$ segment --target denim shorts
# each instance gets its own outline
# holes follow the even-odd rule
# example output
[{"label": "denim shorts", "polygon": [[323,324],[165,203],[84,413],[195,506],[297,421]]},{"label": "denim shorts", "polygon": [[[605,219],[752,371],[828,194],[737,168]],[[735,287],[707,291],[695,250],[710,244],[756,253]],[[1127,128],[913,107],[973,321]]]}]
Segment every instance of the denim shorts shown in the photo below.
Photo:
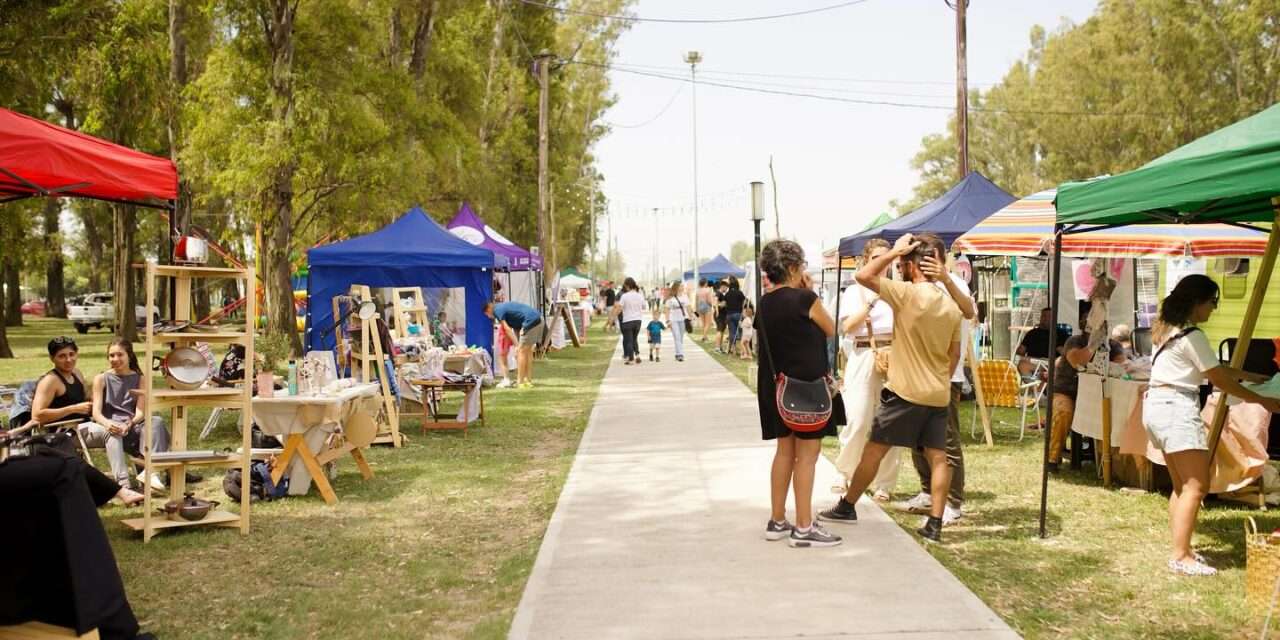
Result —
[{"label": "denim shorts", "polygon": [[1199,397],[1196,392],[1180,390],[1168,387],[1153,387],[1145,393],[1143,405],[1143,424],[1152,444],[1167,454],[1190,450],[1208,450],[1206,429],[1200,414]]}]

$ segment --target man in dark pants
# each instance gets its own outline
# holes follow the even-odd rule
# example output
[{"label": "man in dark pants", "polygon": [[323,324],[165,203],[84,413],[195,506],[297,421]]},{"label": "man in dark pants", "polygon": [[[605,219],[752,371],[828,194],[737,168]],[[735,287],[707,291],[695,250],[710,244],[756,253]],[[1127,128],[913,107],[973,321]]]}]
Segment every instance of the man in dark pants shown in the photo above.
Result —
[{"label": "man in dark pants", "polygon": [[[952,473],[952,479],[943,515],[943,525],[949,525],[962,517],[965,485],[964,461],[959,423],[958,405],[963,393],[965,357],[967,350],[964,346],[969,337],[969,322],[976,317],[976,307],[969,293],[967,283],[958,277],[945,271],[944,266],[928,257],[922,260],[921,269],[935,284],[946,291],[961,311],[963,318],[961,330],[961,350],[960,359],[951,378],[950,401],[947,409],[946,458]],[[932,474],[929,462],[920,450],[912,450],[912,460],[921,480],[921,492],[907,502],[907,508],[911,513],[929,514],[933,503],[930,493]]]}]

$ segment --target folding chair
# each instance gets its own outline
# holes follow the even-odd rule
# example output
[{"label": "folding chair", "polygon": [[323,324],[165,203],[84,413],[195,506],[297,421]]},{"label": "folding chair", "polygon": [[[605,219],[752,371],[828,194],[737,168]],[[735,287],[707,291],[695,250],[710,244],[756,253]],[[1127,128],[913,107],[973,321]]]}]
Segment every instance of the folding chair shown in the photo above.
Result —
[{"label": "folding chair", "polygon": [[[1039,380],[1039,373],[1044,364],[1038,364],[1035,372],[1029,380],[1024,381],[1014,364],[1006,360],[983,360],[978,363],[975,373],[983,387],[985,401],[988,406],[1021,408],[1020,441],[1025,437],[1028,409],[1033,409],[1038,423],[1041,419],[1041,400],[1045,391],[1045,385]],[[971,437],[976,437],[977,413],[975,410],[971,422]]]}]

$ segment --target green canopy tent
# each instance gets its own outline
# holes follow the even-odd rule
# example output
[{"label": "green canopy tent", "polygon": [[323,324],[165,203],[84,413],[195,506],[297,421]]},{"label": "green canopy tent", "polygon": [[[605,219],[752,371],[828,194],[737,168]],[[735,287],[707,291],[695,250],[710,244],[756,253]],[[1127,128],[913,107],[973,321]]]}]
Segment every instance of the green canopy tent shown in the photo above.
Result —
[{"label": "green canopy tent", "polygon": [[[1056,200],[1055,248],[1052,283],[1060,282],[1062,235],[1132,224],[1190,224],[1216,222],[1239,225],[1250,223],[1272,223],[1269,239],[1230,363],[1233,368],[1241,368],[1254,330],[1280,245],[1280,129],[1280,103],[1248,118],[1189,143],[1133,171],[1103,179],[1060,185]],[[1210,434],[1210,457],[1214,454],[1226,417],[1227,402],[1218,403]],[[1042,473],[1040,533],[1044,537],[1047,502],[1047,465]],[[1054,325],[1058,320],[1057,298],[1051,295]],[[1048,385],[1051,394],[1054,386],[1054,367],[1050,367]],[[1050,354],[1056,350],[1056,335],[1051,331]],[[1046,420],[1052,422],[1051,402]]]}]

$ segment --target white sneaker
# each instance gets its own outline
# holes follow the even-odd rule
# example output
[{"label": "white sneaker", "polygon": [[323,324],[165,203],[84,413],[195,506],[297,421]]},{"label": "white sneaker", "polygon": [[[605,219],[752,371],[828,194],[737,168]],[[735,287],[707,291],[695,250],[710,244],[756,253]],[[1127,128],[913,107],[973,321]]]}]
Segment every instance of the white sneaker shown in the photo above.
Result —
[{"label": "white sneaker", "polygon": [[913,497],[904,504],[906,510],[911,513],[926,514],[930,512],[932,505],[931,495],[927,493],[922,492]]},{"label": "white sneaker", "polygon": [[953,524],[964,516],[961,507],[954,507],[950,504],[947,504],[944,509],[943,521],[943,525],[946,526]]},{"label": "white sneaker", "polygon": [[151,475],[150,476],[144,471],[138,474],[139,481],[143,487],[148,487],[155,492],[165,492],[166,488],[159,474]]},{"label": "white sneaker", "polygon": [[507,378],[503,378],[496,386],[498,388],[508,388],[512,386],[511,380]]}]

